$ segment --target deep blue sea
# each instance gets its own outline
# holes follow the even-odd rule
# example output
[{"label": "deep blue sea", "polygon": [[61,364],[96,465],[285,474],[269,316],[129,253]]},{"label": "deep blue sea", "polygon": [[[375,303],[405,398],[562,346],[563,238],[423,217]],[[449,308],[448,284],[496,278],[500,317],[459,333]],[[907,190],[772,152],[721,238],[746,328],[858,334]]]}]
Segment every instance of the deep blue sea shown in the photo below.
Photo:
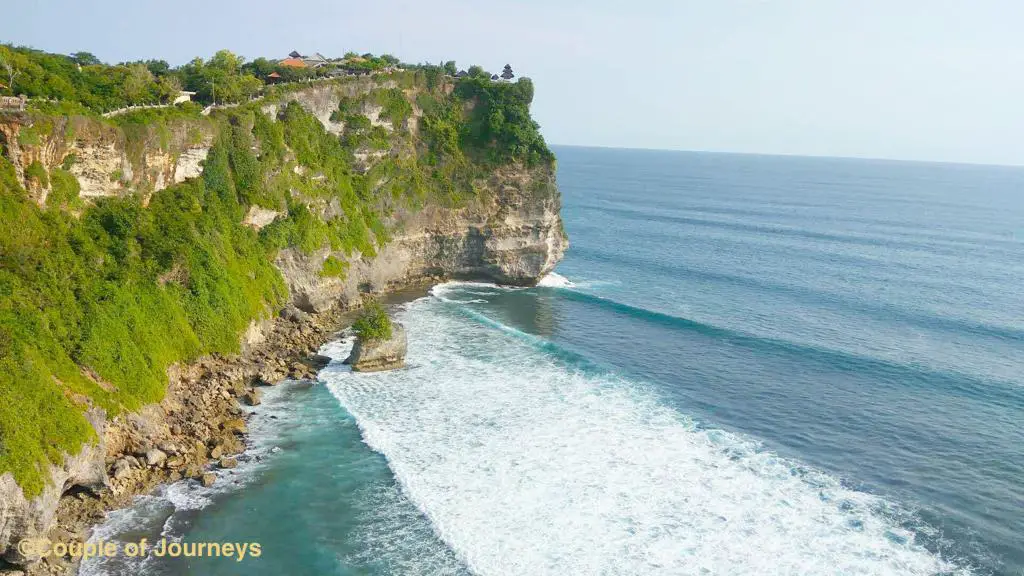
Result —
[{"label": "deep blue sea", "polygon": [[[183,482],[111,516],[96,538],[261,542],[263,555],[243,561],[199,559],[90,562],[85,574],[562,575],[965,574],[1024,575],[1024,168],[558,147],[558,176],[571,248],[555,273],[531,290],[461,282],[443,285],[396,312],[410,334],[409,368],[384,374],[354,374],[336,362],[320,372],[320,385],[287,384],[271,389],[252,419],[251,448],[238,469],[223,472],[212,490]],[[351,342],[325,345],[324,352],[341,360]]]}]

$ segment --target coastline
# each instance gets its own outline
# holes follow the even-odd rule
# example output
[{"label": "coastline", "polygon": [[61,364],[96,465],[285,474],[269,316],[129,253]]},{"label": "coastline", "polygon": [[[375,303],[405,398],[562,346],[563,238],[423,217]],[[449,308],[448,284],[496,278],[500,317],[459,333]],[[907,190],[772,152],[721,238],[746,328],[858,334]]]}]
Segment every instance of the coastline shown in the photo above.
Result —
[{"label": "coastline", "polygon": [[[104,463],[109,472],[104,487],[93,490],[85,488],[72,490],[61,496],[53,526],[47,536],[53,543],[86,543],[94,528],[105,521],[108,513],[131,506],[134,497],[153,493],[180,480],[191,479],[201,483],[212,481],[214,468],[233,468],[247,448],[248,414],[241,406],[258,404],[262,388],[275,386],[287,379],[316,382],[316,375],[323,361],[316,352],[351,324],[360,306],[347,306],[341,300],[334,307],[310,315],[289,308],[265,324],[260,342],[243,347],[242,353],[229,357],[212,356],[169,369],[168,393],[161,402],[112,419],[102,431],[100,445],[105,450]],[[81,559],[47,557],[23,566],[0,567],[0,574],[33,576],[78,574]],[[380,294],[383,305],[390,307],[429,295],[430,288],[446,279],[435,277],[415,281]]]},{"label": "coastline", "polygon": [[[213,210],[245,244],[246,263],[238,267],[211,266],[202,281],[216,285],[222,300],[240,299],[227,332],[215,297],[193,310],[195,325],[213,325],[201,341],[191,324],[161,322],[188,306],[175,288],[168,306],[143,307],[125,284],[122,308],[110,303],[111,334],[95,329],[86,337],[100,360],[76,361],[55,332],[17,332],[15,355],[28,376],[15,379],[13,371],[3,371],[5,390],[32,392],[10,395],[1,432],[20,440],[11,454],[37,459],[34,467],[14,461],[0,475],[0,574],[66,574],[73,571],[72,559],[39,561],[38,551],[17,546],[24,540],[48,539],[56,543],[81,542],[105,511],[125,506],[133,497],[184,477],[217,482],[204,468],[213,462],[230,469],[248,431],[241,404],[259,403],[260,387],[288,377],[310,378],[317,370],[316,347],[347,322],[345,314],[367,294],[396,295],[416,285],[447,279],[483,279],[514,286],[532,285],[555,267],[567,249],[554,158],[527,117],[533,85],[468,82],[466,91],[454,93],[456,79],[431,85],[415,73],[405,71],[370,79],[347,79],[294,89],[210,118],[139,118],[139,134],[92,118],[41,110],[33,119],[79,129],[39,133],[19,118],[0,117],[0,140],[29,143],[5,151],[0,167],[10,165],[15,177],[0,183],[12,213],[32,224],[6,242],[43,263],[67,258],[97,291],[107,281],[92,272],[96,263],[75,251],[69,230],[46,225],[43,210],[58,211],[75,231],[100,202],[129,214],[131,225],[147,231],[146,218],[174,220],[179,200],[195,194],[224,194],[245,211],[242,219]],[[423,118],[437,115],[421,103],[493,102],[513,107],[529,142],[515,149],[476,141],[444,151],[416,136]],[[344,108],[358,124],[379,122],[381,110],[370,101],[386,95],[411,113],[387,123],[387,154],[363,154],[363,140],[335,149],[344,127],[330,117]],[[73,333],[96,313],[69,284],[46,281],[50,270],[26,283],[28,297],[17,310],[43,326],[42,312],[55,293],[74,313],[65,327]],[[190,209],[172,249],[174,262],[188,262],[197,249],[208,262],[221,262],[235,253],[225,242],[203,242],[217,233],[190,220],[208,214]],[[270,211],[237,194],[246,177],[229,163],[212,161],[234,153],[269,177],[299,182],[294,186],[273,186]],[[455,159],[452,173],[433,172],[425,187],[405,187],[407,177],[419,182],[424,174],[403,160],[428,156]],[[51,190],[27,175],[38,168],[59,174],[72,186],[66,203],[47,206]],[[139,272],[145,286],[189,283],[190,267],[175,264],[162,275]],[[272,139],[262,154],[239,140],[260,139],[250,118],[268,130],[285,132],[285,140]],[[476,125],[481,119],[464,105],[464,113],[438,120],[448,128]],[[207,350],[230,350],[240,338],[242,353],[185,361]],[[246,319],[278,310],[265,309],[270,302],[288,302],[281,318]],[[357,177],[373,169],[402,176],[373,182]],[[294,156],[311,142],[332,153]],[[166,128],[176,136],[167,148],[152,134]],[[104,254],[132,241],[128,236],[100,250]],[[359,189],[358,198],[319,191]],[[475,154],[485,149],[500,155],[485,162]],[[358,173],[335,169],[348,160]],[[53,265],[53,275],[67,275],[62,265]],[[164,245],[161,233],[153,232],[154,244]],[[36,481],[26,491],[21,475]],[[19,423],[36,415],[38,426]],[[137,196],[148,211],[134,210]],[[174,346],[183,337],[192,348]]]}]

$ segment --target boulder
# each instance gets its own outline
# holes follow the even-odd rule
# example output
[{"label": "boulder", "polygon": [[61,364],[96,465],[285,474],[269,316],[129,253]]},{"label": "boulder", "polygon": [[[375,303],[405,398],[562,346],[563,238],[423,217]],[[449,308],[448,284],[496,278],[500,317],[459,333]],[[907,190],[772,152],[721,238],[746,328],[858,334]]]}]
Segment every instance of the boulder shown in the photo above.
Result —
[{"label": "boulder", "polygon": [[125,478],[131,473],[131,464],[127,459],[123,458],[116,461],[113,468],[113,477],[119,480]]},{"label": "boulder", "polygon": [[238,464],[237,458],[223,457],[225,458],[221,458],[219,464],[221,468],[229,469],[236,468]]},{"label": "boulder", "polygon": [[166,460],[167,456],[164,452],[158,449],[155,448],[148,450],[145,457],[148,465],[151,466],[157,466]]},{"label": "boulder", "polygon": [[353,371],[362,372],[369,372],[390,370],[404,367],[407,348],[407,336],[403,327],[398,322],[392,322],[392,338],[385,340],[374,340],[364,341],[357,337],[351,353],[345,362],[352,366]]},{"label": "boulder", "polygon": [[244,434],[247,433],[247,427],[244,419],[240,418],[234,418],[224,421],[221,426],[225,432],[240,434]]},{"label": "boulder", "polygon": [[258,406],[261,402],[261,393],[259,389],[254,388],[249,390],[240,397],[247,405],[252,406]]},{"label": "boulder", "polygon": [[310,317],[308,313],[300,309],[292,304],[288,304],[281,312],[281,317],[292,322],[301,323],[309,321]]},{"label": "boulder", "polygon": [[213,485],[216,481],[216,475],[210,472],[202,473],[200,480],[201,484],[205,487],[209,487]]},{"label": "boulder", "polygon": [[308,358],[307,362],[312,368],[316,370],[320,370],[327,366],[331,362],[331,358],[327,356],[319,354],[314,354]]}]

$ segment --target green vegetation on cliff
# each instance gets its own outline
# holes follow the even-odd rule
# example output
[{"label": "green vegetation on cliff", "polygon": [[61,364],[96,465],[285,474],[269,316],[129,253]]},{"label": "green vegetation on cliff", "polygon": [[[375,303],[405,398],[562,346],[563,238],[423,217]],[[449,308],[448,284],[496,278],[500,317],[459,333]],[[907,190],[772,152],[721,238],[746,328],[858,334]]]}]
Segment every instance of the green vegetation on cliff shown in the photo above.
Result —
[{"label": "green vegetation on cliff", "polygon": [[390,339],[392,335],[392,323],[387,313],[377,301],[373,300],[365,304],[353,326],[353,328],[358,338],[364,341],[381,341]]},{"label": "green vegetation on cliff", "polygon": [[[29,496],[38,494],[48,479],[48,468],[95,436],[84,414],[89,407],[102,409],[110,416],[163,398],[169,365],[209,354],[238,352],[240,335],[252,320],[273,314],[287,299],[285,284],[273,261],[282,248],[308,253],[328,246],[331,251],[320,273],[324,278],[344,278],[351,256],[372,256],[390,238],[387,223],[396,210],[413,211],[429,203],[455,207],[472,200],[495,167],[551,164],[553,159],[528,111],[534,89],[528,80],[498,84],[482,78],[465,78],[452,87],[435,66],[370,78],[337,80],[339,90],[349,81],[362,95],[342,97],[331,119],[344,125],[339,135],[331,132],[284,89],[269,92],[266,99],[202,117],[194,107],[139,111],[109,120],[73,115],[66,102],[32,110],[33,125],[21,127],[18,143],[25,150],[57,149],[85,133],[120,143],[136,174],[147,152],[173,153],[172,143],[212,142],[200,176],[155,192],[148,180],[136,178],[121,195],[83,202],[73,170],[77,160],[73,155],[23,166],[24,180],[17,179],[11,148],[0,143],[0,221],[18,224],[0,226],[0,444],[0,474],[11,472]],[[88,74],[62,91],[40,88],[40,93],[98,110],[124,103],[107,86],[125,79],[91,80]],[[386,338],[391,328],[385,312],[374,306],[356,327],[369,338]],[[70,73],[61,57],[36,53],[32,62],[44,71],[25,74],[22,82],[45,76],[47,67]],[[254,205],[280,214],[258,232],[243,221]],[[201,64],[238,70],[241,62]],[[83,72],[98,65],[81,56]],[[44,204],[32,190],[49,189]]]}]

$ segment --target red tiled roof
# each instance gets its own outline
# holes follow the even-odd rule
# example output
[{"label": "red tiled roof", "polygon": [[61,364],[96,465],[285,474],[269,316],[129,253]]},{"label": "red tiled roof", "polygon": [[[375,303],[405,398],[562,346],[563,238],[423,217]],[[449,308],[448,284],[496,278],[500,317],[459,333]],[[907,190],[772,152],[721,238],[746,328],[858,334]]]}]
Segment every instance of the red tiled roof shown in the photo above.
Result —
[{"label": "red tiled roof", "polygon": [[299,58],[289,58],[283,60],[279,62],[280,65],[285,66],[299,68],[303,68],[307,66],[303,60]]},{"label": "red tiled roof", "polygon": [[272,72],[272,73],[268,75],[268,78],[281,78],[281,75],[276,72]]}]

